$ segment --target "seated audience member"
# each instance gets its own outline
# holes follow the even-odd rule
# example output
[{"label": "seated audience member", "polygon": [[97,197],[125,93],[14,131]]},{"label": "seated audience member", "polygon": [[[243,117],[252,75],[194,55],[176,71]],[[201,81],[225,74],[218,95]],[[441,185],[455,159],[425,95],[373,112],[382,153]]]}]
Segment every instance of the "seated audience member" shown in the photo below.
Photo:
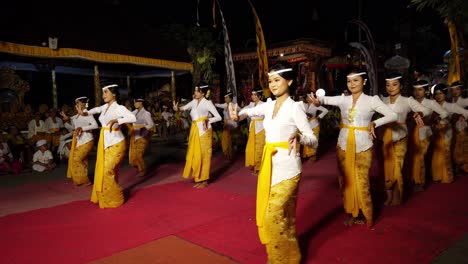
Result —
[{"label": "seated audience member", "polygon": [[36,142],[36,147],[39,149],[34,153],[33,158],[33,162],[32,169],[39,172],[48,171],[50,171],[54,169],[56,165],[53,161],[53,157],[51,152],[47,147],[47,141],[43,139]]}]

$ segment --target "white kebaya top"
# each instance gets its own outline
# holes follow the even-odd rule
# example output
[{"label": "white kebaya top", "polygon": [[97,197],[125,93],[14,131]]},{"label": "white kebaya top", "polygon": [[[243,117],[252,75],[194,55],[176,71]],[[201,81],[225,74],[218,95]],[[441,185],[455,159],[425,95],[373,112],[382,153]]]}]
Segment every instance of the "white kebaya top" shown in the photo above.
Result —
[{"label": "white kebaya top", "polygon": [[[215,107],[211,101],[204,98],[200,100],[194,99],[190,102],[179,109],[185,111],[190,109],[190,115],[193,122],[200,118],[204,117],[208,117],[209,113],[210,113],[214,116],[208,119],[208,129],[212,128],[211,127],[211,123],[217,122],[222,120],[222,119]],[[196,122],[199,130],[199,136],[201,136],[206,132],[203,127],[203,122]]]},{"label": "white kebaya top", "polygon": [[108,124],[111,120],[116,119],[117,123],[113,125],[113,130],[104,130],[104,148],[105,149],[120,142],[125,139],[124,135],[119,128],[121,124],[128,123],[132,123],[136,122],[136,118],[134,114],[128,110],[125,106],[120,105],[116,102],[114,102],[109,106],[107,103],[101,106],[92,109],[87,112],[91,115],[96,114],[100,114],[99,118],[102,128],[109,128]]},{"label": "white kebaya top", "polygon": [[[303,102],[294,102],[291,98],[287,98],[282,104],[274,118],[273,114],[276,101],[268,101],[253,108],[244,109],[239,112],[239,115],[258,116],[264,116],[263,127],[264,125],[266,143],[288,142],[289,138],[298,131],[301,133],[300,138],[300,144],[316,147],[318,143],[317,139],[310,129],[304,107]],[[299,153],[292,152],[288,155],[288,149],[277,148],[277,153],[272,156],[272,171],[271,186],[294,177],[301,173],[301,159]]]},{"label": "white kebaya top", "polygon": [[[345,95],[328,97],[330,96],[319,97],[320,102],[327,105],[333,105],[339,107],[341,112],[342,123],[347,126],[360,127],[368,127],[375,112],[378,112],[384,116],[374,121],[376,128],[382,125],[397,121],[397,114],[390,109],[387,105],[382,102],[378,96],[370,96],[362,93],[357,100],[354,108],[352,108],[353,100],[352,95],[344,96]],[[369,134],[369,130],[355,130],[356,153],[362,152],[367,150],[373,146],[373,142]],[[348,135],[348,128],[341,128],[338,140],[338,145],[342,150],[346,151]]]}]

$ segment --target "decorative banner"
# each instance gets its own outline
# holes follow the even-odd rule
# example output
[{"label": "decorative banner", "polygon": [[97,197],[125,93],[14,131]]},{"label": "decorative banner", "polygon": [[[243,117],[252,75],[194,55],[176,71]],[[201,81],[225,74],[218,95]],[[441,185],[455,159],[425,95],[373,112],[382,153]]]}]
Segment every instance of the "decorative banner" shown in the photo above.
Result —
[{"label": "decorative banner", "polygon": [[267,85],[268,81],[268,59],[265,41],[263,32],[261,24],[255,9],[253,5],[250,0],[248,0],[255,18],[256,26],[256,35],[257,49],[257,53],[259,68],[259,82],[262,89],[265,97],[270,97],[270,92]]},{"label": "decorative banner", "polygon": [[95,97],[95,106],[100,106],[101,104],[101,94],[100,79],[98,65],[95,65],[94,68],[94,79]]},{"label": "decorative banner", "polygon": [[450,85],[454,82],[456,81],[460,81],[461,73],[460,60],[460,56],[458,39],[457,30],[455,25],[452,20],[448,21],[448,27],[450,36],[451,44],[451,50],[449,60],[449,68],[447,84]]},{"label": "decorative banner", "polygon": [[223,14],[220,6],[218,1],[218,9],[219,9],[223,27],[224,47],[225,53],[224,51],[227,79],[227,93],[231,93],[232,91],[233,97],[233,102],[236,103],[237,101],[237,94],[236,83],[234,67],[232,56],[232,55],[228,33],[226,25]]}]

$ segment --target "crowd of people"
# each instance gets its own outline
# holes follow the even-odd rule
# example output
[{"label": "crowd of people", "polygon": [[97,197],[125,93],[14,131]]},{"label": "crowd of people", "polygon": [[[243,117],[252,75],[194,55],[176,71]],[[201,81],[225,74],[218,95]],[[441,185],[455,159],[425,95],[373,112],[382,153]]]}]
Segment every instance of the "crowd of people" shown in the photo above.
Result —
[{"label": "crowd of people", "polygon": [[[375,153],[379,158],[387,206],[401,204],[411,191],[424,191],[428,173],[434,183],[452,183],[459,171],[468,172],[467,138],[468,99],[461,96],[465,89],[462,83],[458,82],[448,85],[441,82],[434,84],[425,79],[418,79],[412,86],[411,95],[403,96],[404,77],[398,73],[389,73],[385,80],[387,96],[366,95],[367,73],[361,70],[351,70],[347,76],[347,88],[342,95],[330,96],[310,91],[305,94],[295,94],[295,75],[292,67],[285,63],[279,63],[269,68],[269,88],[275,99],[262,100],[262,90],[253,90],[248,104],[239,106],[231,92],[224,95],[224,103],[214,103],[209,99],[210,87],[205,84],[195,86],[192,100],[175,101],[156,110],[153,106],[144,107],[145,98],[136,96],[133,100],[133,106],[118,104],[119,92],[117,85],[109,85],[102,88],[104,105],[87,110],[88,97],[76,97],[74,110],[62,109],[58,118],[56,109],[43,112],[49,114],[44,120],[39,112],[34,113],[25,138],[16,127],[11,127],[6,140],[0,136],[0,165],[5,169],[12,169],[15,161],[23,162],[29,160],[34,171],[50,171],[56,167],[55,153],[68,161],[67,176],[78,186],[94,184],[90,199],[101,208],[117,208],[126,201],[117,179],[119,166],[128,150],[129,164],[136,168],[138,176],[146,176],[147,170],[143,157],[155,132],[164,140],[172,133],[189,131],[185,165],[182,177],[193,178],[194,188],[206,188],[210,182],[210,172],[215,130],[222,131],[221,145],[224,156],[231,161],[239,152],[240,145],[233,138],[234,133],[246,138],[245,151],[245,164],[258,178],[256,219],[260,240],[266,247],[269,263],[299,263],[301,258],[295,227],[295,210],[304,160],[317,161],[321,122],[332,109],[340,113],[336,151],[339,171],[338,186],[342,194],[344,211],[349,215],[344,225],[365,224],[371,228],[374,224],[373,203],[369,172]],[[98,146],[92,184],[88,175],[88,156],[94,146]],[[242,125],[249,129],[245,135],[239,132]],[[429,160],[432,165],[430,171],[425,168]],[[99,126],[93,115],[98,115]]]}]

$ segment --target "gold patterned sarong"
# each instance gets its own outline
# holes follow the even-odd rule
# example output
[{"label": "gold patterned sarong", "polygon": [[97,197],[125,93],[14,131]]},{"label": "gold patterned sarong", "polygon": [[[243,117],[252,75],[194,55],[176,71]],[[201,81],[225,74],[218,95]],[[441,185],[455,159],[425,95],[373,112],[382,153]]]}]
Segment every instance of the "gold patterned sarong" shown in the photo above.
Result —
[{"label": "gold patterned sarong", "polygon": [[454,138],[454,145],[453,156],[455,163],[458,167],[462,169],[466,172],[468,172],[467,167],[468,169],[468,162],[467,135],[465,131],[466,130],[458,131],[454,128],[453,130],[456,134]]},{"label": "gold patterned sarong", "polygon": [[134,167],[137,167],[138,171],[138,172],[143,173],[146,169],[144,159],[143,157],[146,149],[149,144],[149,138],[147,137],[142,137],[137,140],[135,140],[135,129],[141,129],[145,127],[143,126],[132,126],[130,129],[130,134],[129,159],[129,164]]},{"label": "gold patterned sarong", "polygon": [[422,186],[426,185],[425,184],[425,177],[426,173],[425,168],[425,156],[427,152],[429,144],[428,138],[421,140],[419,135],[419,131],[420,127],[416,126],[412,132],[412,138],[411,143],[409,147],[410,155],[411,177],[414,184]]},{"label": "gold patterned sarong", "polygon": [[383,147],[384,169],[385,186],[386,190],[390,190],[395,187],[395,183],[399,186],[400,202],[403,197],[403,192],[404,184],[402,172],[403,164],[407,149],[407,137],[406,137],[395,142],[392,139],[392,130],[391,126],[386,126],[383,139]]},{"label": "gold patterned sarong", "polygon": [[232,158],[232,137],[231,132],[227,125],[225,125],[223,129],[221,143],[223,153],[230,161]]},{"label": "gold patterned sarong", "polygon": [[281,264],[285,263],[296,264],[300,263],[301,255],[297,240],[296,227],[296,205],[300,175],[295,177],[281,182],[272,186],[271,187],[268,199],[268,205],[265,214],[264,225],[263,229],[268,233],[269,240],[266,246],[269,264]]},{"label": "gold patterned sarong", "polygon": [[76,147],[76,138],[74,133],[68,164],[67,177],[69,174],[73,181],[74,185],[81,185],[90,183],[88,176],[88,153],[92,150],[94,141],[92,140],[86,143]]},{"label": "gold patterned sarong", "polygon": [[209,118],[206,117],[202,117],[192,122],[189,138],[189,143],[187,152],[186,157],[186,162],[183,173],[183,178],[188,178],[192,174],[195,182],[201,182],[209,180],[210,169],[212,152],[212,128],[208,129],[200,138],[197,122],[203,122]]},{"label": "gold patterned sarong", "polygon": [[338,148],[338,155],[344,155],[344,157],[338,159],[344,162],[340,162],[341,170],[344,174],[342,180],[342,184],[344,195],[344,207],[346,212],[351,214],[356,218],[359,214],[359,210],[361,210],[368,222],[373,221],[372,210],[372,201],[370,196],[368,175],[372,159],[372,148],[356,154],[355,130],[368,131],[368,127],[357,127],[341,124],[341,128],[348,128],[348,135],[347,139],[346,152]]},{"label": "gold patterned sarong", "polygon": [[450,183],[454,180],[452,168],[452,163],[450,145],[451,142],[446,142],[445,137],[445,132],[437,129],[434,133],[434,143],[432,161],[432,177],[433,181],[439,181],[443,183]]},{"label": "gold patterned sarong", "polygon": [[256,173],[260,170],[262,154],[263,154],[263,148],[265,144],[265,133],[264,129],[258,133],[255,133],[256,127],[256,122],[260,122],[264,119],[252,119],[251,122],[248,139],[245,151],[246,155],[245,162],[245,167],[249,167],[253,166]]},{"label": "gold patterned sarong", "polygon": [[96,165],[95,169],[94,182],[91,199],[92,203],[99,203],[99,208],[114,208],[118,207],[124,203],[124,198],[122,190],[117,181],[117,172],[120,164],[124,157],[126,146],[125,140],[123,140],[118,143],[111,146],[104,150],[104,131],[110,128],[102,128],[100,134],[97,153]]},{"label": "gold patterned sarong", "polygon": [[361,210],[367,222],[373,222],[373,207],[370,193],[369,176],[369,171],[372,160],[372,148],[362,152],[355,153],[354,167],[352,167],[352,171],[349,171],[347,161],[349,148],[346,152],[337,146],[338,163],[340,167],[340,171],[344,173],[344,177],[342,179],[342,183],[344,207],[346,213],[352,214],[353,218],[359,216],[359,211]]},{"label": "gold patterned sarong", "polygon": [[[317,148],[314,148],[309,146],[303,145],[302,152],[302,158],[306,159],[309,158],[314,161],[317,159]],[[320,129],[320,124],[312,129],[313,134],[316,136],[317,140],[319,139]],[[311,121],[311,119],[308,120]]]},{"label": "gold patterned sarong", "polygon": [[265,221],[265,213],[267,209],[270,195],[271,184],[272,168],[272,156],[277,152],[276,148],[281,148],[288,149],[289,147],[288,142],[274,142],[272,143],[266,143],[264,147],[262,158],[261,168],[259,173],[257,186],[256,213],[256,223],[258,227],[260,240],[264,244],[268,243],[270,239],[268,232],[264,227]]}]

